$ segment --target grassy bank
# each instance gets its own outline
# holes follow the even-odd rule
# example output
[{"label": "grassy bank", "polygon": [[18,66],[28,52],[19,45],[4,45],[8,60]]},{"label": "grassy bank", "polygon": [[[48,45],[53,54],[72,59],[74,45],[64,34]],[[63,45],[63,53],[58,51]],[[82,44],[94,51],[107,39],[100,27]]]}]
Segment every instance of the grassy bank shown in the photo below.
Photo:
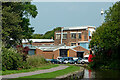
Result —
[{"label": "grassy bank", "polygon": [[10,70],[2,71],[2,75],[12,74],[19,73],[29,72],[34,71],[46,69],[50,69],[50,68],[59,66],[59,64],[47,64],[43,65],[39,67],[35,67],[28,69],[15,70]]},{"label": "grassy bank", "polygon": [[[80,67],[75,66],[71,65],[69,67],[65,69],[52,72],[48,73],[39,74],[30,76],[20,77],[19,80],[22,78],[23,80],[27,80],[30,79],[37,80],[34,78],[41,79],[46,79],[55,78],[59,76],[66,75],[66,74],[74,72],[80,70]],[[15,78],[14,80],[16,80]],[[12,78],[12,80],[13,80],[13,79]],[[18,80],[18,79],[17,78],[17,80]]]}]

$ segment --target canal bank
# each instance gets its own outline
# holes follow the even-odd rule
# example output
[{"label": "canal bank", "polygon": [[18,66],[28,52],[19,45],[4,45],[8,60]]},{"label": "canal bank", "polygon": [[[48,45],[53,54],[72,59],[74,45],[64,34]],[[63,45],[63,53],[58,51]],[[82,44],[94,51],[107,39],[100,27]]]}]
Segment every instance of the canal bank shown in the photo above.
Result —
[{"label": "canal bank", "polygon": [[60,80],[64,80],[77,79],[82,79],[84,74],[84,67],[80,67],[80,70],[67,74],[62,76],[56,77],[56,78]]},{"label": "canal bank", "polygon": [[105,80],[106,79],[115,80],[119,80],[120,78],[120,71],[119,70],[115,70],[105,69],[107,70],[103,69],[99,69],[93,70],[85,68],[84,70],[84,74],[83,79],[89,79],[87,78],[92,79]]},{"label": "canal bank", "polygon": [[[60,65],[58,69],[57,67],[57,71],[56,68],[55,68],[51,70],[51,68],[48,72],[48,69],[47,69],[43,71],[44,70],[40,71],[42,70],[38,71],[36,72],[38,73],[34,72],[29,72],[33,74],[25,73],[21,73],[25,75],[23,75],[19,74],[21,75],[16,74],[16,76],[14,75],[13,77],[11,74],[11,77],[9,77],[10,80],[35,80],[33,79],[38,80],[42,80],[40,79],[44,80],[53,79],[51,80],[58,79],[57,77],[56,79],[56,77],[65,75],[71,73],[73,73],[81,69],[79,68],[81,67],[73,66],[73,65]],[[60,69],[62,68],[62,66],[64,67],[64,69]],[[6,78],[8,78],[8,76],[7,77],[3,76]],[[29,75],[31,76],[26,76]],[[22,76],[24,77],[19,77]]]},{"label": "canal bank", "polygon": [[119,80],[120,76],[120,70],[105,69],[89,69],[88,70],[87,65],[77,65],[75,66],[79,66],[81,70],[77,71],[73,73],[72,73],[62,76],[56,78],[61,78],[58,80]]}]

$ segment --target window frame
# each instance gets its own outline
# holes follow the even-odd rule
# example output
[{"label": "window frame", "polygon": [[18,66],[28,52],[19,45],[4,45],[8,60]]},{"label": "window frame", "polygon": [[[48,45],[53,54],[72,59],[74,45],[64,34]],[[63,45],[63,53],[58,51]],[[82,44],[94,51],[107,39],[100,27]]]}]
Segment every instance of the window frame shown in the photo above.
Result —
[{"label": "window frame", "polygon": [[81,39],[82,37],[82,33],[80,32],[78,32],[78,39]]},{"label": "window frame", "polygon": [[[58,41],[61,37],[61,34],[56,34],[56,38]],[[59,36],[59,37],[58,38],[58,36]]]},{"label": "window frame", "polygon": [[[68,34],[64,33],[63,34],[63,39],[68,39],[67,38],[67,35]],[[66,38],[64,36],[65,34],[66,36]]]},{"label": "window frame", "polygon": [[75,44],[76,47],[76,43],[72,43],[71,42],[71,46],[75,46],[73,45],[72,44]]},{"label": "window frame", "polygon": [[[71,39],[76,39],[76,34],[77,33],[71,33]],[[75,34],[75,36],[72,37],[73,34]]]}]

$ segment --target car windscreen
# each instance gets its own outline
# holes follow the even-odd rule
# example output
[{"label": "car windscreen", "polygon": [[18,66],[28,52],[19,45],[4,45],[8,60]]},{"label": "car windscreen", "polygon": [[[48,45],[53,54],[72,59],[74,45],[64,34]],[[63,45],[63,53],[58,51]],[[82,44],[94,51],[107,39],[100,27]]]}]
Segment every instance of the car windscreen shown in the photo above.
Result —
[{"label": "car windscreen", "polygon": [[84,57],[84,59],[88,59],[88,57]]},{"label": "car windscreen", "polygon": [[66,57],[64,60],[68,60]]},{"label": "car windscreen", "polygon": [[73,60],[73,58],[68,58],[68,60]]}]

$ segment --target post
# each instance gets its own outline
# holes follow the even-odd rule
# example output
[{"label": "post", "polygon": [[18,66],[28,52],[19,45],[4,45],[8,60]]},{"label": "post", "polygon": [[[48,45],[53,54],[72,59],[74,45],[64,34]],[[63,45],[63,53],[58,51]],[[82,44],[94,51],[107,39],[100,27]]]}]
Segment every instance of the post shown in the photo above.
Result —
[{"label": "post", "polygon": [[62,46],[62,42],[63,34],[63,27],[61,27],[61,44]]},{"label": "post", "polygon": [[67,52],[67,57],[69,57],[69,48]]},{"label": "post", "polygon": [[104,12],[102,8],[101,13],[101,25],[104,21],[104,14],[103,16]]}]

